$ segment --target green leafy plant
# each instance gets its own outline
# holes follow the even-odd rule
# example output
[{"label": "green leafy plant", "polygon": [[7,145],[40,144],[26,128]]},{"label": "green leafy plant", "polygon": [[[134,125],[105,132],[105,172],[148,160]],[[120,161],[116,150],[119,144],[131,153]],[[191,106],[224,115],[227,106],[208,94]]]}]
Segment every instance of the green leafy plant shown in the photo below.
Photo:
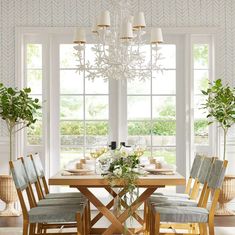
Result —
[{"label": "green leafy plant", "polygon": [[[117,208],[120,212],[121,208],[121,203],[122,197],[124,201],[127,206],[131,205],[139,194],[139,190],[138,188],[137,181],[139,176],[143,174],[138,171],[139,163],[139,157],[133,152],[128,152],[121,148],[111,152],[107,153],[98,160],[101,162],[105,162],[106,160],[109,162],[109,166],[106,172],[103,174],[108,181],[111,187],[117,187],[121,181],[122,185],[122,189],[124,192],[123,196],[119,197],[117,197],[118,201],[118,206]],[[130,215],[132,213],[130,209]]]},{"label": "green leafy plant", "polygon": [[37,119],[33,116],[36,114],[37,110],[41,108],[39,104],[39,99],[34,99],[29,96],[31,91],[31,88],[25,88],[21,90],[16,89],[9,87],[7,87],[0,83],[0,116],[6,123],[9,134],[10,142],[10,160],[14,159],[13,158],[13,138],[15,133],[23,129],[23,128],[28,127],[32,124],[36,122]]},{"label": "green leafy plant", "polygon": [[203,105],[203,109],[207,109],[208,113],[207,118],[209,119],[209,123],[207,124],[211,124],[214,122],[218,122],[220,126],[223,130],[224,136],[224,148],[223,159],[225,159],[226,153],[226,143],[228,130],[235,122],[235,89],[226,84],[227,85],[223,85],[221,79],[219,79],[208,85],[210,85],[208,89],[204,91],[203,89],[202,91],[203,95],[207,96],[206,102]]}]

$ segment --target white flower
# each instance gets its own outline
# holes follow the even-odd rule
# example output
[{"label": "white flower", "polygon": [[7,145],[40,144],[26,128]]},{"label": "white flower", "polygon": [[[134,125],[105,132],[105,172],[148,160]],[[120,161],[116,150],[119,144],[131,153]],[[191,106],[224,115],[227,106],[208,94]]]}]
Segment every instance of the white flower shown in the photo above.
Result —
[{"label": "white flower", "polygon": [[113,171],[113,174],[118,177],[120,177],[122,174],[122,168],[118,167]]}]

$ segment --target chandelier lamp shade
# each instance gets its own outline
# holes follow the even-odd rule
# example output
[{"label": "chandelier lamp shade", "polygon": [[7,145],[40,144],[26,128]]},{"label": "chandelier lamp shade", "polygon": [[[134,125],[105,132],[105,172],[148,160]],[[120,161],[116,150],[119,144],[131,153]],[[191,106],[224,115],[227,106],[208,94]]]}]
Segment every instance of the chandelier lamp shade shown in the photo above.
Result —
[{"label": "chandelier lamp shade", "polygon": [[[146,24],[144,12],[137,12],[134,16],[130,14],[130,6],[128,1],[120,0],[112,0],[112,11],[105,10],[101,12],[99,16],[95,18],[91,29],[92,35],[88,37],[85,29],[81,27],[75,29],[73,41],[76,45],[74,47],[76,51],[75,55],[78,63],[77,68],[79,72],[86,70],[87,75],[89,79],[93,80],[98,77],[108,80],[112,79],[119,80],[123,79],[132,80],[136,78],[143,81],[148,75],[147,69],[142,69],[144,62],[146,65],[146,57],[144,49],[147,45],[151,46],[151,58],[148,64],[149,69],[161,70],[162,69],[158,62],[162,58],[159,52],[160,47],[158,45],[163,42],[162,32],[161,28],[150,28],[150,35],[146,38]],[[85,45],[90,37],[91,39],[92,49],[94,60],[92,64],[88,61],[84,59],[85,55]]]}]

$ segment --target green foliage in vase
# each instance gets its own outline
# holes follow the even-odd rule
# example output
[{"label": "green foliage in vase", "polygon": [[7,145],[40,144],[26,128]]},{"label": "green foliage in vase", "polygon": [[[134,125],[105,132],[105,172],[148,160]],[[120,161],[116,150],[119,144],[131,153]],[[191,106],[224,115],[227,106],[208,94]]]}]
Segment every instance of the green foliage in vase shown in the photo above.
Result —
[{"label": "green foliage in vase", "polygon": [[207,96],[206,102],[203,104],[203,108],[207,110],[208,112],[207,119],[208,117],[209,121],[208,124],[212,124],[214,122],[218,122],[224,133],[224,150],[223,157],[225,160],[226,150],[226,143],[228,130],[235,122],[235,88],[230,87],[228,84],[224,85],[222,83],[221,79],[219,79],[211,83],[208,89],[206,90],[202,90],[203,95]]},{"label": "green foliage in vase", "polygon": [[7,87],[0,83],[0,115],[2,119],[6,122],[7,128],[9,132],[10,144],[10,160],[12,160],[12,151],[13,135],[24,128],[27,127],[36,122],[35,113],[36,115],[37,110],[41,108],[39,104],[39,99],[34,99],[29,96],[31,91],[31,88],[25,88],[21,90],[16,89],[9,87]]}]

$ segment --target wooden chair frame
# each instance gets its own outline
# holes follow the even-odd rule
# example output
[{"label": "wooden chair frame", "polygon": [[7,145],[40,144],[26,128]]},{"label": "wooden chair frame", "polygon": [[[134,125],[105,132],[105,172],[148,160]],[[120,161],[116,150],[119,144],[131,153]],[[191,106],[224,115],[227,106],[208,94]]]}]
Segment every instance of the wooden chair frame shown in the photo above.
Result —
[{"label": "wooden chair frame", "polygon": [[[198,196],[200,190],[201,184],[198,179],[199,178],[195,178],[195,179],[190,176],[187,182],[187,184],[185,190],[185,194],[187,194],[189,195],[189,199],[194,200],[196,200]],[[147,200],[145,203],[144,210],[144,220],[145,222],[144,227],[146,232],[144,233],[147,235],[149,235],[150,231],[150,217],[151,205],[150,205]],[[167,224],[161,224],[161,228],[182,229],[196,230],[197,229],[197,225],[193,224],[181,224],[169,223]],[[207,183],[205,183],[202,188],[199,198],[198,205],[201,205],[202,201],[204,197],[205,192],[207,188]],[[216,158],[217,157],[211,157],[212,165]],[[191,189],[191,187],[193,183],[193,187]],[[194,179],[194,184],[193,182]]]},{"label": "wooden chair frame", "polygon": [[[75,233],[73,232],[69,232],[63,233],[61,232],[63,228],[77,228],[77,235],[87,235],[88,233],[87,226],[84,226],[88,223],[86,221],[87,219],[87,209],[85,206],[82,215],[78,212],[76,216],[77,218],[77,222],[75,223],[64,223],[66,224],[60,223],[61,224],[53,223],[55,224],[49,223],[51,224],[43,223],[30,223],[29,220],[29,216],[28,211],[23,194],[24,190],[26,193],[30,208],[31,209],[37,207],[36,200],[32,189],[31,184],[28,184],[25,190],[17,189],[17,193],[20,203],[22,209],[23,219],[23,235],[40,235],[45,234],[52,235],[56,235],[59,233],[47,233],[48,228],[49,229],[53,229],[60,228],[60,233],[64,235],[71,235]],[[10,168],[10,169],[14,169],[14,165],[12,161],[9,162]],[[21,160],[23,160],[22,157]]]},{"label": "wooden chair frame", "polygon": [[[214,235],[214,216],[216,207],[220,193],[221,189],[219,188],[213,189],[208,186],[208,183],[205,183],[199,200],[198,207],[206,208],[210,194],[213,193],[213,198],[210,210],[209,212],[208,221],[207,223],[194,223],[198,226],[193,226],[192,222],[187,224],[184,223],[175,225],[176,226],[175,228],[183,229],[185,228],[190,231],[187,232],[189,233],[178,233],[177,234],[184,235],[199,235],[197,234],[204,235],[208,235],[208,231],[209,231],[209,235]],[[171,235],[176,233],[160,233],[160,228],[162,228],[160,221],[160,214],[158,213],[154,213],[152,208],[149,207],[150,218],[149,229],[146,234],[153,235]],[[226,168],[228,163],[225,159],[222,167]]]}]

